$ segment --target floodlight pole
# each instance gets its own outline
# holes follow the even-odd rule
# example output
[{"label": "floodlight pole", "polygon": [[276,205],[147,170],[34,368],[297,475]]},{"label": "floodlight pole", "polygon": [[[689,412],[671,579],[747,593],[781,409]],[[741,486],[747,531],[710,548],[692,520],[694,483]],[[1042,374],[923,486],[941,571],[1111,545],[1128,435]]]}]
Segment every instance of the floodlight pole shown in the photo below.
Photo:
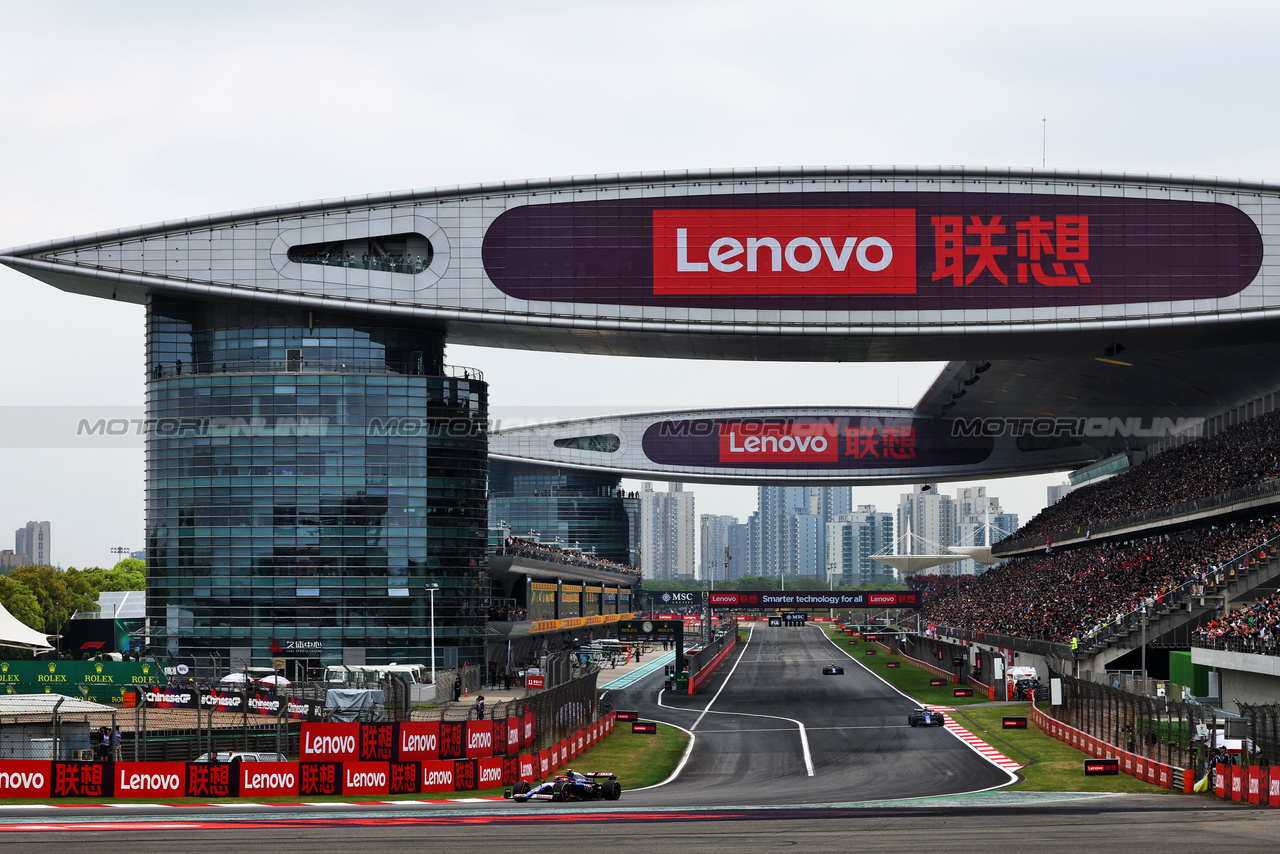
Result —
[{"label": "floodlight pole", "polygon": [[439,590],[439,585],[435,583],[428,583],[424,588],[429,595],[430,605],[430,628],[431,640],[430,644],[431,672],[433,691],[438,696],[438,689],[436,685],[436,663],[435,640],[434,605],[434,595]]}]

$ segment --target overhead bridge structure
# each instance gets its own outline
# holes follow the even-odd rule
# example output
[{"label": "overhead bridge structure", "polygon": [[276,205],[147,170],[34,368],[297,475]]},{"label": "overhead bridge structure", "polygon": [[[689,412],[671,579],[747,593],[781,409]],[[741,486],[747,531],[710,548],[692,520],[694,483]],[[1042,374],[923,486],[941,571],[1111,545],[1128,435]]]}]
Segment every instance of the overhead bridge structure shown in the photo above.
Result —
[{"label": "overhead bridge structure", "polygon": [[[186,647],[269,663],[269,647],[303,642],[324,664],[367,652],[369,662],[427,655],[419,630],[432,613],[422,579],[444,579],[440,620],[460,662],[483,655],[474,567],[484,561],[487,457],[661,479],[734,483],[923,482],[1076,468],[1272,407],[1280,379],[1280,185],[1122,173],[918,167],[822,167],[634,173],[469,185],[288,204],[123,228],[0,250],[0,262],[67,292],[147,306],[147,418],[159,427],[147,440],[147,529],[153,630],[177,653]],[[852,382],[805,407],[647,413],[487,432],[488,389],[479,371],[444,364],[445,344],[657,358],[797,362],[940,361],[947,365],[914,407],[869,408]],[[210,433],[226,417],[255,426],[230,437]]]}]

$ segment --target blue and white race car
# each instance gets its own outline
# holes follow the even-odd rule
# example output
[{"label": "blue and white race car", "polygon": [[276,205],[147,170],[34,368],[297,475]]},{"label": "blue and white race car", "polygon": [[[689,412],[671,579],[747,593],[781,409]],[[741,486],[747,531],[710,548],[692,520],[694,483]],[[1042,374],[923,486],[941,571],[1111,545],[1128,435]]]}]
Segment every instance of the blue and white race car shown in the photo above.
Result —
[{"label": "blue and white race car", "polygon": [[911,727],[924,726],[945,726],[945,720],[942,712],[925,708],[916,708],[908,716],[908,722]]},{"label": "blue and white race car", "polygon": [[534,786],[526,781],[505,789],[504,798],[520,802],[527,802],[533,800],[558,802],[596,800],[618,800],[622,790],[614,772],[595,772],[583,773],[572,770],[567,770],[553,779]]}]

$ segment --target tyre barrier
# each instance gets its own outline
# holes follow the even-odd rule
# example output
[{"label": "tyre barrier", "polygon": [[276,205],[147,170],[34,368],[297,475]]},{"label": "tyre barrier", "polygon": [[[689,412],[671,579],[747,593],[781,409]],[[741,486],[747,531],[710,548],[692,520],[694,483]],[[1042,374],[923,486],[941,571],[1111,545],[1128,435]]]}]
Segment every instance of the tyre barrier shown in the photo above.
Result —
[{"label": "tyre barrier", "polygon": [[[545,750],[504,753],[483,747],[483,725],[492,728],[493,722],[468,721],[465,735],[440,733],[433,740],[424,735],[421,727],[448,727],[451,723],[352,724],[312,723],[304,733],[306,753],[299,762],[97,762],[33,760],[0,760],[0,798],[56,799],[70,797],[110,798],[245,797],[274,797],[332,795],[380,795],[474,791],[542,779],[614,731],[614,711]],[[461,749],[461,755],[443,758]]]}]

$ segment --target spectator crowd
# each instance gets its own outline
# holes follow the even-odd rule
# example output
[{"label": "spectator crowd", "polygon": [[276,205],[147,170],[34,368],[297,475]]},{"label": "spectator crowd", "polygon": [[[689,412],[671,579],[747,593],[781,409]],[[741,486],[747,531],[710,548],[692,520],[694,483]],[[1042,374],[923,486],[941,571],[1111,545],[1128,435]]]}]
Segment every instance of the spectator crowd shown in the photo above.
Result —
[{"label": "spectator crowd", "polygon": [[1143,538],[1121,543],[1103,543],[1010,560],[976,576],[915,576],[908,581],[912,588],[923,592],[922,614],[925,621],[944,629],[961,629],[1066,643],[1074,637],[1084,641],[1110,627],[1135,624],[1144,605],[1173,604],[1202,585],[1217,581],[1230,561],[1261,547],[1265,552],[1275,548],[1264,544],[1280,535],[1280,517],[1268,518]]},{"label": "spectator crowd", "polygon": [[640,577],[640,571],[627,565],[614,562],[602,557],[588,555],[581,552],[531,541],[516,537],[507,537],[505,545],[506,553],[539,560],[615,573],[620,573]]},{"label": "spectator crowd", "polygon": [[1196,629],[1193,634],[1193,645],[1211,648],[1273,655],[1280,654],[1280,646],[1277,642],[1277,631],[1280,627],[1280,592],[1276,592],[1264,598],[1234,610]]},{"label": "spectator crowd", "polygon": [[1162,452],[1134,467],[1099,483],[1073,491],[1026,523],[1005,544],[1045,541],[1054,532],[1078,530],[1085,533],[1103,524],[1166,506],[1171,502],[1205,497],[1274,479],[1280,472],[1280,415],[1279,411],[1266,414],[1226,429],[1212,438],[1198,440]]}]

